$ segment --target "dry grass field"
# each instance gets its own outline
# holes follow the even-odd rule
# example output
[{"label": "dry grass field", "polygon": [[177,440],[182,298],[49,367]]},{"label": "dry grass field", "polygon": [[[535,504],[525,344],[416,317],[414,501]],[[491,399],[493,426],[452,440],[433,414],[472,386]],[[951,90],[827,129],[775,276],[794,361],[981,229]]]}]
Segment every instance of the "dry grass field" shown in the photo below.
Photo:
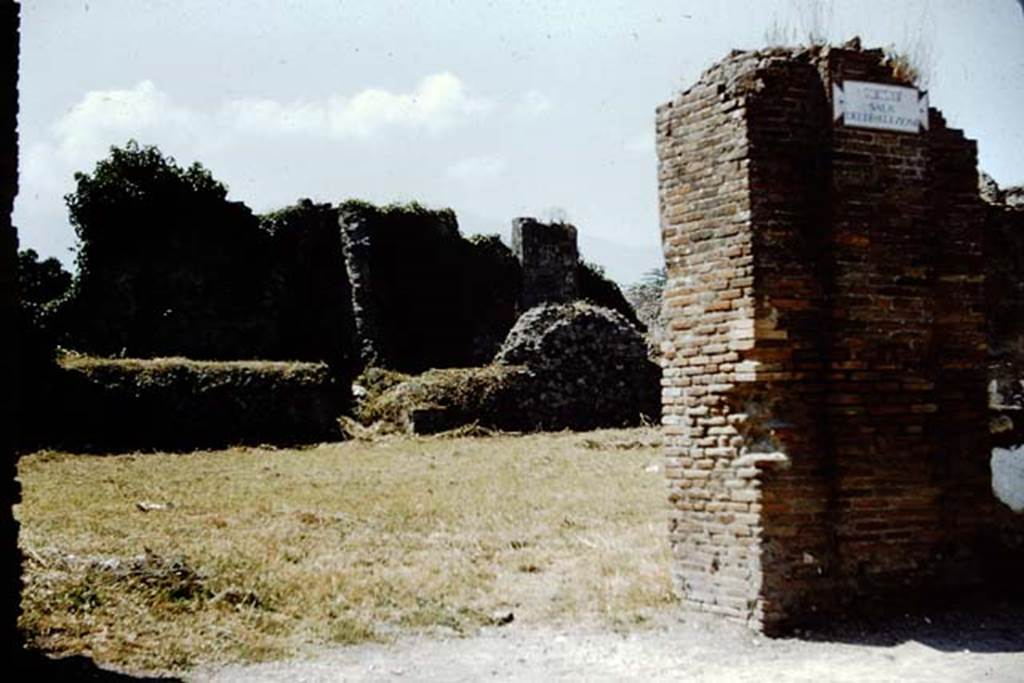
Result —
[{"label": "dry grass field", "polygon": [[134,454],[91,456],[45,451],[23,457],[19,469],[24,501],[17,509],[26,569],[21,626],[32,646],[57,654],[85,653],[102,663],[135,670],[182,671],[201,664],[269,660],[320,646],[390,639],[407,633],[469,633],[513,615],[516,622],[530,624],[590,623],[631,629],[672,607],[663,483],[655,431],[643,429],[519,436],[387,437],[300,449],[243,448],[185,454]]}]

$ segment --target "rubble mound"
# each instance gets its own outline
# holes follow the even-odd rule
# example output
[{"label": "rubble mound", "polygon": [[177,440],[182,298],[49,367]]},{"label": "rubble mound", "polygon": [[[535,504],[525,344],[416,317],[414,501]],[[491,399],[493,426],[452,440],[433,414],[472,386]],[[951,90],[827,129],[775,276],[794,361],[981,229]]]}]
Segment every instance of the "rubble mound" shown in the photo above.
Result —
[{"label": "rubble mound", "polygon": [[491,365],[473,368],[435,369],[414,377],[397,377],[378,392],[369,391],[359,412],[363,423],[382,425],[382,429],[422,433],[447,431],[469,425],[509,431],[528,431],[630,426],[656,420],[660,409],[659,394],[660,368],[649,360],[643,336],[625,317],[615,311],[583,302],[567,304],[545,304],[529,310],[516,322]]},{"label": "rubble mound", "polygon": [[649,360],[644,337],[628,320],[616,311],[582,302],[567,304],[546,304],[531,309],[522,315],[510,331],[494,360],[499,364],[526,366],[535,375],[535,390],[530,403],[543,427],[583,429],[638,424],[642,415],[652,418],[659,413],[659,368]]}]

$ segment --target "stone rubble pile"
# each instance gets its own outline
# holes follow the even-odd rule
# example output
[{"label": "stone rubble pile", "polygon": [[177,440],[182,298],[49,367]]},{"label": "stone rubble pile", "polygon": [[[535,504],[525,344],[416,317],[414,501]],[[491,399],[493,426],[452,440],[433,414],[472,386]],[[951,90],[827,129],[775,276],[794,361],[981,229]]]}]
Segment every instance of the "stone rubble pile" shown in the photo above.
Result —
[{"label": "stone rubble pile", "polygon": [[583,302],[567,304],[546,304],[532,308],[518,319],[495,358],[497,364],[527,366],[535,376],[533,391],[525,405],[535,412],[536,422],[547,428],[567,428],[580,429],[637,424],[641,415],[654,420],[659,412],[659,367],[649,360],[645,340],[635,327],[618,312]]},{"label": "stone rubble pile", "polygon": [[381,424],[384,430],[431,433],[456,429],[469,425],[509,431],[528,431],[630,426],[658,420],[660,368],[648,359],[645,341],[640,332],[618,312],[584,302],[545,304],[529,309],[513,326],[492,363],[483,367],[438,369],[404,379],[375,396],[368,396],[360,410],[364,422]]}]

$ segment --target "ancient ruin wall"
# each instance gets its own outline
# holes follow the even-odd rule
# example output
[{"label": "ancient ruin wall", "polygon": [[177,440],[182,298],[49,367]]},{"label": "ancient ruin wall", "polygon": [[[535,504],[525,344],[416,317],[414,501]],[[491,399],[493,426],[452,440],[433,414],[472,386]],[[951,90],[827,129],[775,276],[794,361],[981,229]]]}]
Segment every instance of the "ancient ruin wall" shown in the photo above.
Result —
[{"label": "ancient ruin wall", "polygon": [[928,131],[919,134],[861,129],[832,123],[832,84],[855,80],[902,85],[877,51],[823,50],[736,53],[707,72],[698,84],[658,110],[659,175],[663,241],[668,272],[666,308],[671,325],[664,351],[663,404],[673,511],[670,523],[678,588],[687,607],[722,614],[768,630],[822,613],[850,599],[941,581],[959,583],[976,578],[987,526],[995,513],[988,469],[981,224],[974,145],[932,111]]},{"label": "ancient ruin wall", "polygon": [[371,260],[371,224],[355,212],[343,213],[339,216],[339,226],[342,237],[341,241],[346,267],[346,273],[350,286],[355,332],[357,360],[361,366],[373,365],[379,362],[382,351],[381,326],[378,312],[372,297],[370,264]]},{"label": "ancient ruin wall", "polygon": [[1019,380],[1024,376],[1024,187],[1001,189],[987,176],[981,183],[986,213],[986,304],[989,332],[989,374],[992,385],[994,403],[1001,405],[1024,404]]},{"label": "ancient ruin wall", "polygon": [[532,218],[514,218],[512,225],[512,250],[522,267],[523,276],[521,306],[524,311],[543,303],[567,303],[576,299],[579,293],[577,274],[578,264],[577,231],[574,226],[561,223],[541,223]]},{"label": "ancient ruin wall", "polygon": [[21,583],[21,556],[17,546],[18,526],[11,507],[20,500],[20,488],[15,478],[14,431],[13,417],[16,413],[16,343],[8,332],[17,328],[17,235],[11,222],[14,199],[17,192],[18,140],[17,129],[19,37],[19,4],[4,1],[0,6],[0,121],[0,318],[4,332],[0,355],[3,364],[0,381],[2,389],[0,408],[4,421],[0,428],[0,639],[9,663],[19,650],[20,640],[17,629]]}]

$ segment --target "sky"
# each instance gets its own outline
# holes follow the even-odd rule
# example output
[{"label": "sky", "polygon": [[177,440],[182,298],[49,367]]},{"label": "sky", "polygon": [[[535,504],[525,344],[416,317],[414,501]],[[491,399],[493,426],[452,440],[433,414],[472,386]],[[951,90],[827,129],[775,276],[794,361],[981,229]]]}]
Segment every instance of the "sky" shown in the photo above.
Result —
[{"label": "sky", "polygon": [[626,1],[344,0],[23,0],[20,84],[20,191],[13,214],[23,245],[73,266],[75,238],[62,197],[74,189],[74,171],[90,172],[111,147],[133,139],[157,146],[184,166],[198,160],[229,188],[229,197],[264,213],[305,197],[332,203],[355,197],[381,203],[412,201],[456,210],[463,233],[508,233],[512,217],[564,218],[578,226],[582,254],[624,285],[661,265],[653,109],[696,82],[702,71],[734,49],[753,49],[781,39],[800,43],[813,33],[839,43],[859,34],[865,47],[898,47],[920,63],[932,105],[979,143],[979,166],[1003,185],[1024,184],[1024,6],[1017,0],[638,0]]}]

